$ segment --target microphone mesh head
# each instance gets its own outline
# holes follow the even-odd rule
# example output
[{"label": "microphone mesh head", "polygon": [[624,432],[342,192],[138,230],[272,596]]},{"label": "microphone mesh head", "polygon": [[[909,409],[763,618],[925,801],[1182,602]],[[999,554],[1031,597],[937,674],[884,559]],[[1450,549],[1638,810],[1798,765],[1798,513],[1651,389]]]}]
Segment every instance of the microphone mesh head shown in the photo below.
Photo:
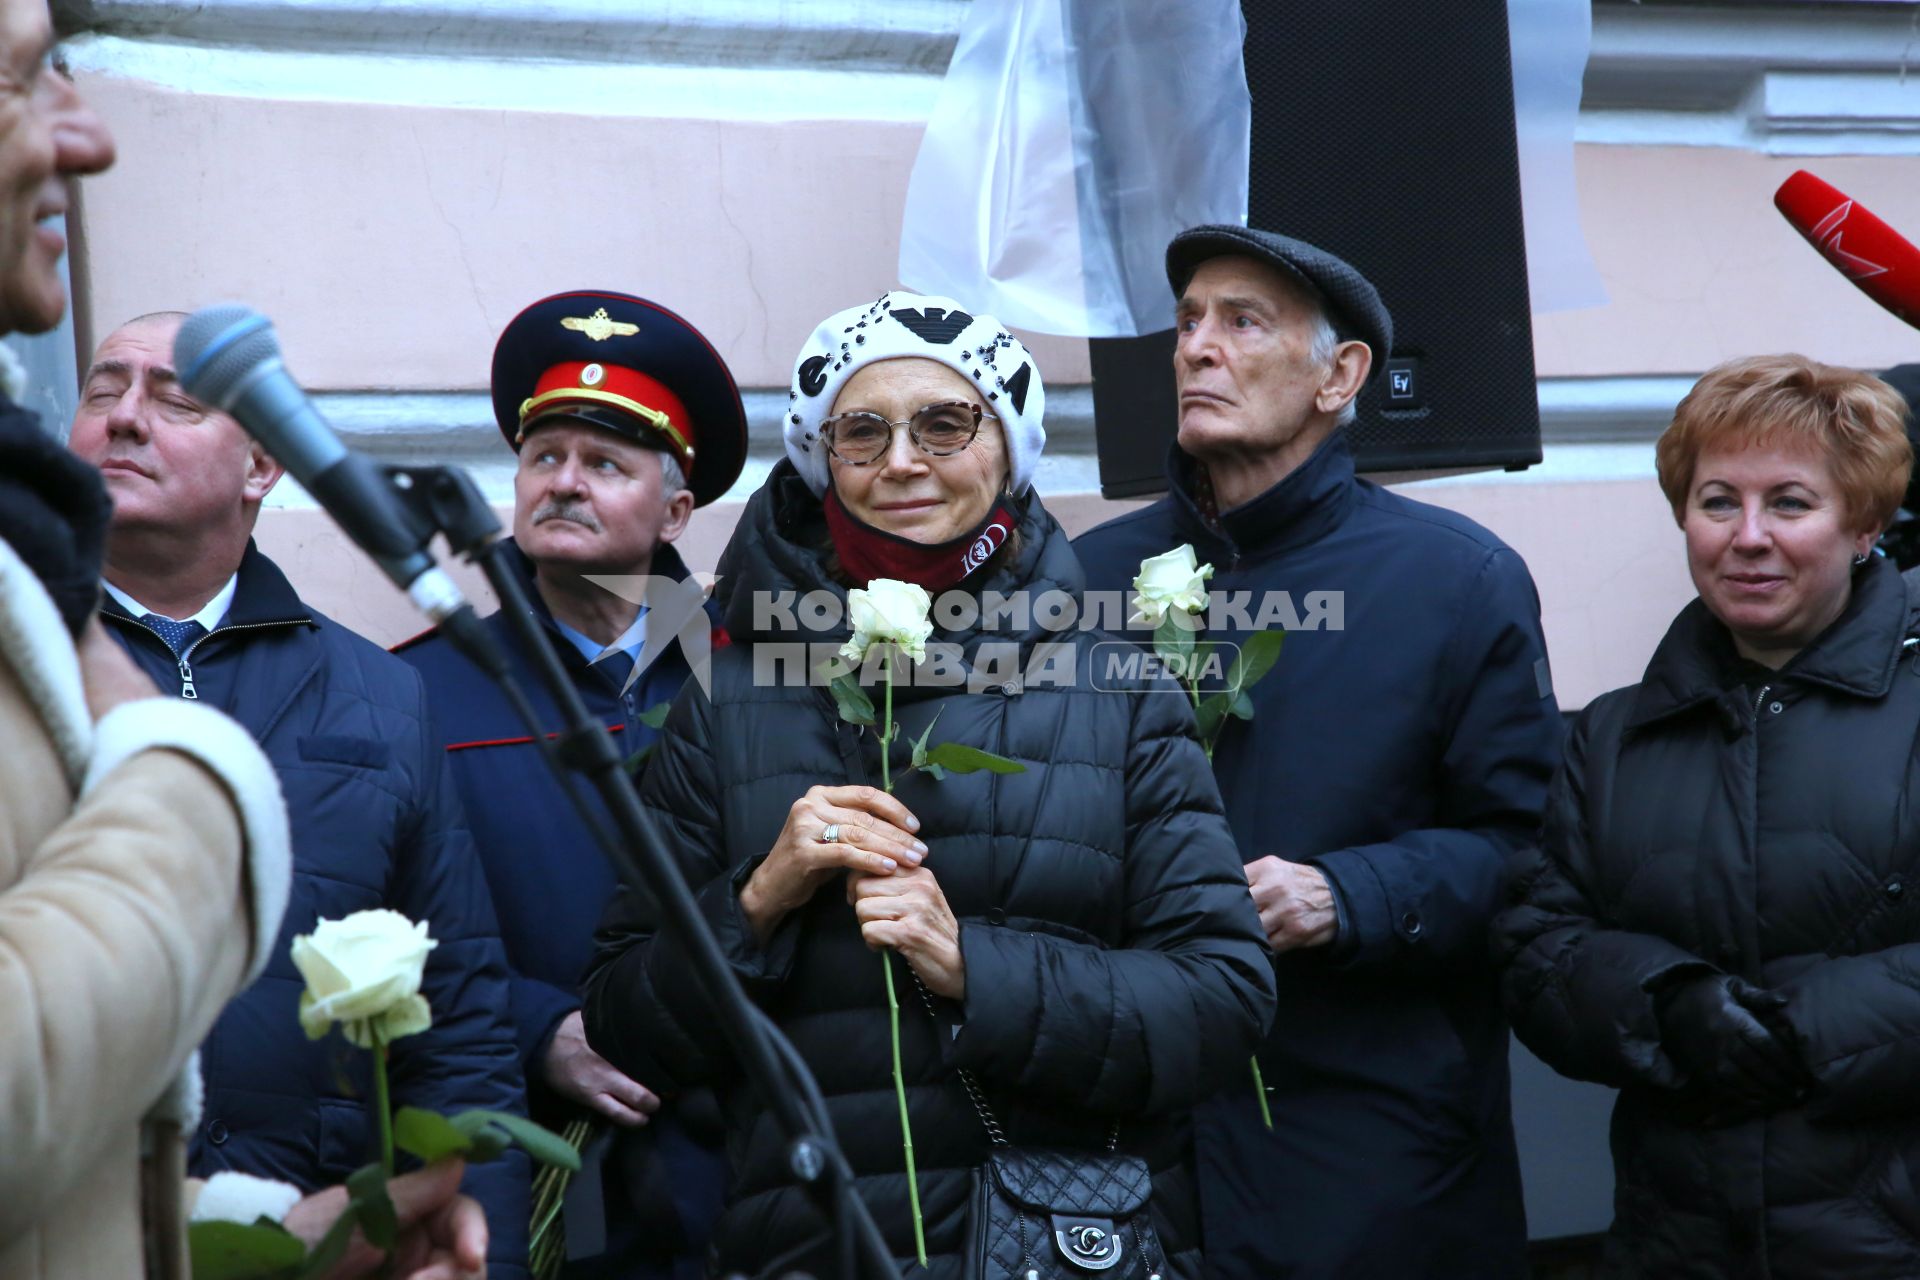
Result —
[{"label": "microphone mesh head", "polygon": [[183,388],[201,401],[226,410],[230,396],[252,370],[281,356],[271,323],[265,316],[242,304],[222,304],[199,309],[184,321],[173,345],[174,365]]}]

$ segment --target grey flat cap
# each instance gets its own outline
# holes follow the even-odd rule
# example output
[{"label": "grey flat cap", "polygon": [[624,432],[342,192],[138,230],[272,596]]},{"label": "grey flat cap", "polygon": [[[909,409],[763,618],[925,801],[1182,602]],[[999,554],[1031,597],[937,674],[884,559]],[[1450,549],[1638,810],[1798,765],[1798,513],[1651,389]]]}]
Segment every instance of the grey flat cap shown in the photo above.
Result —
[{"label": "grey flat cap", "polygon": [[1372,376],[1384,369],[1392,344],[1392,318],[1372,283],[1351,264],[1311,244],[1276,233],[1230,224],[1213,224],[1191,228],[1176,235],[1166,249],[1166,270],[1175,296],[1181,295],[1200,264],[1210,258],[1241,255],[1266,263],[1318,293],[1327,303],[1330,319],[1341,338],[1365,341],[1372,353]]}]

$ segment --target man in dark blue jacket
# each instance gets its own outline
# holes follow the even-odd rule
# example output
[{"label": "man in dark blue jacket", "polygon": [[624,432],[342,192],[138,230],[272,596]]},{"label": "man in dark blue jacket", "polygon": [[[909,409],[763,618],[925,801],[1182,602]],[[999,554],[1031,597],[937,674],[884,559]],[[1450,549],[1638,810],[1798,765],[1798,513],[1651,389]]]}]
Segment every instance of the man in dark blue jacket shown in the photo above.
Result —
[{"label": "man in dark blue jacket", "polygon": [[[171,347],[182,317],[165,313],[130,322],[103,341],[86,376],[69,446],[100,469],[115,506],[106,551],[104,620],[162,689],[218,706],[252,731],[280,775],[293,833],[293,888],[281,935],[264,976],[228,1006],[202,1049],[207,1103],[189,1158],[196,1175],[231,1169],[314,1188],[339,1181],[375,1155],[370,1058],[337,1035],[309,1042],[296,1015],[303,982],[290,957],[291,940],[324,919],[382,906],[427,923],[435,941],[421,986],[434,1018],[430,1030],[395,1042],[390,1056],[393,1103],[452,1113],[475,1107],[524,1112],[522,1078],[507,1015],[507,971],[493,908],[417,673],[307,606],[250,537],[260,505],[282,471],[232,420],[187,397],[171,370]],[[464,1186],[487,1210],[492,1276],[524,1277],[530,1180],[525,1156],[514,1151],[501,1161],[470,1167]]]},{"label": "man in dark blue jacket", "polygon": [[1390,351],[1391,319],[1371,284],[1347,263],[1300,241],[1239,227],[1200,227],[1178,235],[1168,248],[1168,273],[1177,298],[1179,426],[1165,499],[1089,532],[1076,542],[1093,590],[1126,591],[1142,560],[1189,542],[1213,568],[1210,634],[1228,642],[1276,625],[1290,631],[1276,667],[1251,690],[1254,718],[1226,721],[1213,760],[1278,970],[1279,1012],[1260,1057],[1274,1127],[1263,1127],[1251,1081],[1201,1108],[1195,1130],[1209,1271],[1218,1280],[1493,1280],[1524,1275],[1526,1234],[1509,1105],[1508,1038],[1488,958],[1487,926],[1501,898],[1505,857],[1537,825],[1557,751],[1558,729],[1533,583],[1521,558],[1473,521],[1360,481],[1342,427],[1368,374]]},{"label": "man in dark blue jacket", "polygon": [[[671,542],[684,531],[694,508],[725,493],[745,461],[745,420],[738,392],[723,361],[692,325],[653,303],[614,292],[560,294],[531,305],[505,328],[496,346],[491,383],[499,426],[517,455],[513,557],[534,612],[584,701],[636,763],[656,735],[646,713],[670,701],[715,642],[724,643]],[[704,1095],[666,1105],[585,1043],[579,987],[615,877],[595,838],[541,760],[528,729],[493,682],[434,631],[395,650],[424,676],[501,916],[512,975],[512,1015],[535,1115],[554,1127],[588,1115],[623,1132],[583,1175],[566,1202],[568,1280],[705,1276],[705,1240],[724,1193],[725,1161],[718,1148],[719,1118]],[[517,668],[547,732],[560,728],[560,715],[507,621],[498,612],[484,621]],[[612,821],[583,781],[574,783],[603,829]]]}]

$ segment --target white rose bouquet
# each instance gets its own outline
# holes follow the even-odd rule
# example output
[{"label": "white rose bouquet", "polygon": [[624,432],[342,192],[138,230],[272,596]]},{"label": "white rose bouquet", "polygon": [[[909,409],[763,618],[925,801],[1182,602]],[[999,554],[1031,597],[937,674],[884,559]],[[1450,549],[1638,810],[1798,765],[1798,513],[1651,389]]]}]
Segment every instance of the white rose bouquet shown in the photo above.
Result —
[{"label": "white rose bouquet", "polygon": [[[1238,647],[1230,663],[1221,668],[1221,644],[1196,638],[1210,600],[1206,582],[1214,573],[1212,564],[1200,565],[1191,543],[1143,560],[1134,582],[1132,622],[1154,625],[1154,651],[1182,683],[1194,707],[1197,735],[1210,762],[1219,736],[1228,718],[1251,720],[1255,711],[1246,691],[1266,675],[1277,661],[1286,634],[1282,631],[1254,631]],[[1250,1061],[1256,1096],[1267,1129],[1273,1126],[1257,1056]],[[1223,687],[1202,695],[1201,680],[1219,678]]]},{"label": "white rose bouquet", "polygon": [[[883,790],[894,792],[891,758],[894,742],[902,735],[892,716],[894,662],[901,658],[923,662],[933,627],[930,617],[931,599],[921,586],[897,580],[875,578],[866,588],[849,591],[849,617],[854,632],[837,656],[848,670],[829,670],[829,683],[842,719],[875,732],[880,746]],[[969,773],[981,770],[1004,774],[1024,772],[1024,765],[996,754],[958,743],[927,744],[939,714],[912,744],[909,768],[924,771],[937,781],[948,772]],[[882,955],[890,1017],[893,1078],[900,1117],[917,1258],[924,1269],[927,1259],[900,1049],[899,1014],[890,952]],[[877,723],[873,702],[856,675],[872,656],[882,661],[883,707]]]},{"label": "white rose bouquet", "polygon": [[377,1158],[348,1177],[349,1205],[309,1255],[297,1238],[269,1218],[250,1224],[225,1221],[196,1222],[188,1231],[195,1280],[307,1280],[330,1272],[347,1250],[356,1226],[376,1248],[390,1248],[398,1231],[395,1212],[385,1185],[394,1172],[396,1148],[427,1162],[456,1154],[471,1162],[489,1161],[516,1144],[536,1160],[578,1172],[579,1154],[565,1141],[522,1116],[478,1109],[450,1117],[413,1107],[391,1110],[387,1061],[392,1041],[429,1030],[433,1012],[420,990],[428,956],[437,945],[426,925],[387,909],[357,911],[340,920],[319,920],[313,932],[294,938],[290,955],[306,983],[297,1007],[301,1025],[311,1040],[325,1038],[336,1024],[349,1044],[372,1052]]}]

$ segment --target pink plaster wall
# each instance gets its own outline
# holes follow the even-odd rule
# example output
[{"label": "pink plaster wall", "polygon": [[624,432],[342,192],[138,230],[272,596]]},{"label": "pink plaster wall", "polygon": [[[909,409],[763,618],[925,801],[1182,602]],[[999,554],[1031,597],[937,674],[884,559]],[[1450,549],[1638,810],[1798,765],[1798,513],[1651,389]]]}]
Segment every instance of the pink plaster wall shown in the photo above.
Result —
[{"label": "pink plaster wall", "polygon": [[1536,360],[1540,375],[1602,375],[1624,373],[1698,373],[1729,357],[1792,350],[1831,362],[1873,368],[1920,359],[1920,334],[1866,298],[1794,232],[1772,205],[1773,192],[1795,169],[1807,168],[1852,196],[1910,237],[1920,239],[1920,156],[1780,158],[1727,149],[1666,147],[1580,146],[1576,153],[1583,228],[1611,299],[1605,307],[1534,316]]},{"label": "pink plaster wall", "polygon": [[[101,332],[138,313],[242,299],[274,318],[295,373],[316,389],[483,390],[495,336],[526,303],[566,288],[607,287],[640,294],[677,309],[715,341],[742,386],[785,386],[798,347],[823,316],[894,286],[902,207],[923,125],[868,121],[763,122],[641,118],[196,96],[138,81],[91,75],[80,86],[117,135],[120,158],[110,172],[86,184],[83,234],[92,294],[81,301]],[[1038,337],[1030,341],[1048,380],[1083,383],[1089,377],[1085,340]]]}]

